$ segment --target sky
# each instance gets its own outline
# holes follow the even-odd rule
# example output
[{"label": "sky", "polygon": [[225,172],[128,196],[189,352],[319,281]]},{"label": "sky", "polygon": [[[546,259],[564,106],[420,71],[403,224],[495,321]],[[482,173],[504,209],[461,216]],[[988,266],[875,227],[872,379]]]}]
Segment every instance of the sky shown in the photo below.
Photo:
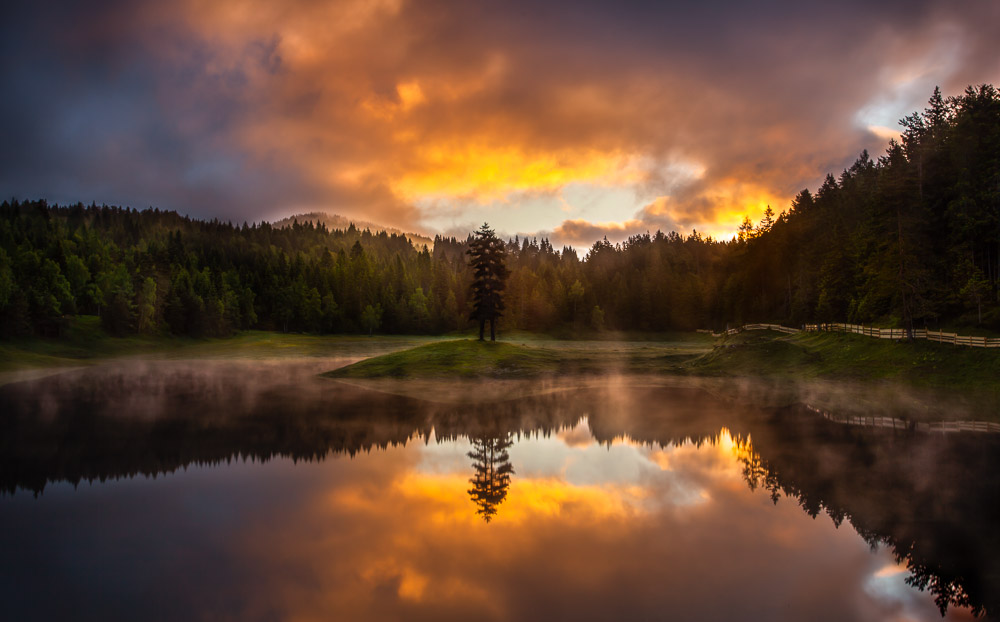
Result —
[{"label": "sky", "polygon": [[0,196],[62,203],[91,202],[177,210],[195,217],[252,222],[312,211],[326,211],[429,234],[465,235],[487,221],[503,235],[536,235],[583,249],[604,236],[614,241],[645,231],[697,231],[728,239],[745,215],[757,221],[768,204],[779,214],[802,188],[817,188],[827,173],[839,174],[865,149],[881,155],[903,116],[924,107],[935,86],[952,96],[971,84],[1000,83],[1000,0],[902,0],[820,3],[787,0],[676,2],[451,2],[404,0],[222,0],[42,2],[4,8],[0,28],[0,68],[5,92],[0,101]]}]

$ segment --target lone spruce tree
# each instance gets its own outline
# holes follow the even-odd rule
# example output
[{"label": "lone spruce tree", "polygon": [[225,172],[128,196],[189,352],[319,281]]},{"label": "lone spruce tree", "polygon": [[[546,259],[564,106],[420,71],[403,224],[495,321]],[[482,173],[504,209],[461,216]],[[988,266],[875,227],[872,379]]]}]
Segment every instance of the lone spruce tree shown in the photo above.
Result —
[{"label": "lone spruce tree", "polygon": [[504,261],[506,253],[504,244],[495,234],[485,222],[480,229],[476,231],[467,252],[470,256],[470,265],[474,274],[472,289],[474,307],[470,319],[479,321],[479,339],[483,341],[486,320],[490,322],[490,332],[491,342],[496,340],[495,324],[504,309],[503,291],[508,273]]},{"label": "lone spruce tree", "polygon": [[499,436],[487,436],[472,438],[473,450],[466,455],[473,459],[475,475],[470,481],[473,487],[467,491],[477,508],[477,513],[488,523],[496,515],[498,506],[505,500],[510,484],[511,477],[514,473],[507,450],[513,443],[510,433]]}]

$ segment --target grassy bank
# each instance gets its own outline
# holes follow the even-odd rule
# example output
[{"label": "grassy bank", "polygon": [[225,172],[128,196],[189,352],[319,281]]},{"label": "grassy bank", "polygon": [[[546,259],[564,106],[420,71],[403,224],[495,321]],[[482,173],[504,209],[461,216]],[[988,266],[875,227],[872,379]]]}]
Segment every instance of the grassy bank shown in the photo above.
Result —
[{"label": "grassy bank", "polygon": [[548,336],[514,331],[497,344],[447,336],[376,336],[344,335],[322,336],[251,331],[223,339],[198,339],[157,336],[112,337],[103,332],[97,317],[76,317],[60,339],[33,339],[0,342],[0,373],[84,365],[116,357],[266,359],[296,357],[366,359],[331,373],[342,378],[472,378],[477,377],[512,378],[554,375],[616,373],[663,374],[718,377],[764,377],[779,380],[882,380],[917,386],[1000,392],[1000,350],[962,347],[923,341],[899,343],[850,334],[818,333],[787,335],[765,331],[750,331],[722,339],[694,333],[614,336],[630,339],[587,339],[561,340]]},{"label": "grassy bank", "polygon": [[112,337],[101,328],[99,318],[92,316],[82,316],[71,319],[60,338],[26,338],[0,341],[0,371],[9,371],[21,369],[68,366],[86,364],[90,361],[135,353],[151,351],[161,351],[182,346],[192,340],[172,340],[151,336],[132,336],[120,338]]},{"label": "grassy bank", "polygon": [[427,376],[455,374],[467,377],[480,375],[523,376],[574,371],[599,372],[607,369],[649,371],[699,356],[711,350],[714,340],[709,336],[692,333],[621,334],[608,332],[575,334],[575,339],[564,340],[552,335],[514,331],[505,333],[503,341],[487,345],[480,352],[470,348],[474,340],[456,339],[466,335],[422,336],[311,335],[250,331],[229,337],[197,339],[165,335],[114,337],[103,331],[98,317],[82,316],[73,319],[60,338],[34,338],[0,341],[0,373],[87,365],[113,358],[137,356],[153,358],[208,358],[263,359],[299,357],[369,358],[421,345],[450,343],[461,351],[450,354],[441,349],[433,356],[421,351],[414,357],[406,356],[392,362],[373,362],[364,368],[374,376],[388,373]]},{"label": "grassy bank", "polygon": [[249,359],[340,356],[355,357],[372,356],[396,349],[407,348],[441,338],[424,336],[380,336],[372,338],[360,335],[343,335],[325,336],[249,331],[227,338],[198,339],[165,335],[116,337],[110,336],[101,328],[99,318],[90,315],[73,319],[61,337],[56,339],[34,338],[0,341],[0,372],[86,365],[113,358],[132,356],[160,358],[245,358]]},{"label": "grassy bank", "polygon": [[476,340],[454,340],[445,342],[430,344],[365,360],[325,374],[332,377],[353,378],[391,377],[508,377],[531,376],[558,369],[561,359],[555,351],[543,348],[517,345],[503,342],[480,342]]},{"label": "grassy bank", "polygon": [[779,380],[814,380],[887,381],[909,385],[955,389],[1000,390],[1000,350],[969,348],[922,341],[898,343],[849,334],[818,333],[787,335],[766,331],[751,331],[719,340],[704,339],[702,335],[674,336],[672,341],[625,342],[570,341],[530,338],[493,344],[467,340],[444,341],[365,360],[329,374],[344,378],[526,377],[580,373],[607,373],[674,374],[692,376],[760,378]]},{"label": "grassy bank", "polygon": [[684,373],[700,375],[806,379],[883,380],[921,386],[961,389],[1000,389],[1000,350],[964,347],[919,340],[899,343],[857,335],[833,333],[803,333],[788,335],[766,331],[749,331],[722,340],[710,353],[689,362],[682,367]]},{"label": "grassy bank", "polygon": [[520,334],[512,341],[482,342],[472,339],[445,341],[373,358],[330,372],[328,376],[343,378],[513,378],[551,375],[615,373],[656,373],[668,368],[673,369],[710,351],[713,341],[700,334],[664,335],[656,341],[620,341],[588,340],[560,341],[538,335]]}]

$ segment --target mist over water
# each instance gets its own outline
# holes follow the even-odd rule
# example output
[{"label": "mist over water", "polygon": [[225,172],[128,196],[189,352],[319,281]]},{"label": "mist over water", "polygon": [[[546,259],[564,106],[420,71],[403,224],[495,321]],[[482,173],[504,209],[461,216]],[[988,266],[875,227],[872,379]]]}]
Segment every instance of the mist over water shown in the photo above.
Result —
[{"label": "mist over water", "polygon": [[845,425],[825,419],[806,404],[895,412],[907,409],[904,399],[832,385],[790,387],[612,376],[540,381],[343,383],[316,375],[340,363],[333,359],[287,359],[279,361],[137,361],[118,362],[0,386],[0,546],[4,548],[0,594],[11,619],[487,619],[492,620],[609,619],[930,620],[971,618],[973,612],[998,614],[1000,491],[990,475],[1000,466],[1000,442],[990,434],[936,434]]}]

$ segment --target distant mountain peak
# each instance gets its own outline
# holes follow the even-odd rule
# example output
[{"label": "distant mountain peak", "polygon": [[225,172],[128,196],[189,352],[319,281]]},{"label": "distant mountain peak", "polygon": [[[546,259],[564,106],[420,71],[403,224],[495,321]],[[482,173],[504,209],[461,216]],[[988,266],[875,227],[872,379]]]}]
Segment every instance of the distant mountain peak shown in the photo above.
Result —
[{"label": "distant mountain peak", "polygon": [[419,250],[425,244],[429,249],[433,249],[434,244],[432,239],[426,235],[410,232],[368,221],[351,218],[336,214],[319,211],[293,215],[273,222],[273,226],[280,228],[292,226],[296,222],[302,224],[309,222],[316,224],[322,223],[329,229],[347,230],[352,223],[356,229],[361,230],[367,229],[374,233],[384,231],[388,234],[404,235],[412,245]]}]

